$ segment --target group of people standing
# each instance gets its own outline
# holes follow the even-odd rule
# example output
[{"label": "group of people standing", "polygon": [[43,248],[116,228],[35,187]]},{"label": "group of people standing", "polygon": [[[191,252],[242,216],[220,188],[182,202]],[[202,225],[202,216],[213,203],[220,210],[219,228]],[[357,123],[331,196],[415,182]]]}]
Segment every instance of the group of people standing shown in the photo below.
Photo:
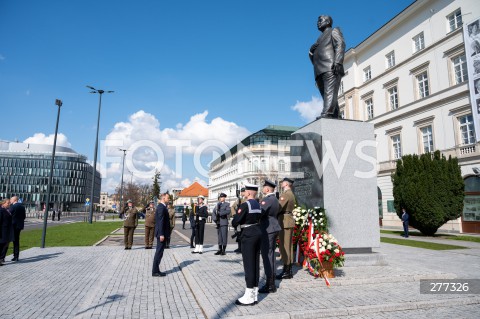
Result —
[{"label": "group of people standing", "polygon": [[10,241],[13,242],[13,257],[12,261],[15,262],[19,260],[20,244],[20,233],[23,229],[26,216],[25,208],[17,196],[14,196],[9,199],[4,199],[0,201],[0,267],[4,264]]},{"label": "group of people standing", "polygon": [[[291,188],[294,181],[285,177],[282,182],[283,193],[277,197],[275,191],[276,183],[265,179],[262,189],[263,197],[261,201],[257,201],[258,185],[246,185],[244,192],[244,201],[240,204],[232,221],[232,226],[240,229],[240,243],[245,275],[246,287],[244,295],[234,303],[242,306],[255,305],[258,301],[258,293],[273,293],[277,291],[275,279],[293,279],[292,267],[293,259],[293,245],[292,241],[293,229],[295,224],[292,213],[295,205],[295,197]],[[281,258],[284,265],[281,273],[277,275],[275,254],[277,239],[279,237]],[[260,257],[262,257],[266,280],[265,285],[259,289]]]},{"label": "group of people standing", "polygon": [[[241,189],[237,201],[231,206],[226,200],[227,194],[221,193],[218,198],[218,202],[212,212],[212,218],[217,227],[218,243],[218,249],[215,255],[225,256],[228,239],[229,216],[233,216],[232,225],[236,230],[238,246],[237,252],[242,254],[245,275],[246,289],[244,295],[235,302],[239,306],[258,304],[258,293],[273,293],[277,291],[275,279],[293,279],[292,267],[293,261],[293,246],[292,239],[295,222],[292,213],[295,206],[295,197],[292,191],[293,180],[285,178],[280,182],[284,193],[280,194],[275,192],[277,185],[273,181],[265,180],[262,189],[262,200],[258,199],[257,194],[259,190],[259,186],[247,184]],[[145,249],[152,249],[154,238],[156,239],[156,249],[152,269],[152,276],[157,277],[167,275],[159,268],[163,255],[164,249],[169,247],[171,235],[175,222],[174,210],[169,208],[170,197],[168,193],[161,195],[159,203],[156,207],[154,201],[150,202],[145,214]],[[191,245],[193,254],[203,254],[203,246],[205,226],[209,214],[204,195],[197,196],[197,204],[192,206],[189,216],[192,230]],[[133,238],[133,233],[138,224],[138,212],[130,200],[125,213],[124,229],[125,237],[125,249],[131,249]],[[276,262],[275,253],[277,242],[279,238],[279,248],[283,265],[282,273],[276,274]],[[260,265],[260,258],[262,258],[266,277],[266,284],[259,289]]]}]

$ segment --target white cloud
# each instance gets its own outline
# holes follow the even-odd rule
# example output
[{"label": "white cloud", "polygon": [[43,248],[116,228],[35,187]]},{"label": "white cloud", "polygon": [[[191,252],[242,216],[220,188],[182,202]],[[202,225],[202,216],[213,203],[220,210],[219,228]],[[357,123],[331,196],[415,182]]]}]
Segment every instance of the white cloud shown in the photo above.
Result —
[{"label": "white cloud", "polygon": [[[191,116],[187,124],[179,123],[171,127],[161,127],[160,121],[152,114],[140,110],[130,116],[127,122],[117,122],[102,144],[100,154],[100,158],[102,170],[102,190],[112,192],[120,184],[121,176],[121,163],[124,153],[118,149],[127,149],[125,167],[124,180],[130,181],[129,169],[135,173],[132,181],[151,184],[155,169],[160,169],[162,176],[162,191],[177,187],[189,186],[193,181],[197,180],[204,185],[208,184],[201,178],[209,179],[206,177],[196,177],[192,179],[182,173],[183,167],[194,167],[193,157],[198,155],[202,158],[211,158],[213,152],[222,153],[250,134],[248,130],[232,122],[216,117],[209,122],[207,119],[208,111]],[[164,162],[173,161],[176,171]],[[202,175],[198,169],[197,174]]]},{"label": "white cloud", "polygon": [[323,100],[318,97],[312,96],[312,100],[307,102],[303,102],[297,101],[295,105],[291,107],[291,109],[300,113],[301,118],[307,122],[310,122],[316,119],[316,117],[320,116],[321,112],[323,108]]},{"label": "white cloud", "polygon": [[[33,136],[29,137],[22,142],[26,143],[37,144],[42,144],[53,145],[54,143],[54,134],[51,134],[47,136],[43,133],[35,133]],[[58,133],[57,136],[57,144],[58,146],[71,147],[71,145],[68,141],[67,137],[62,133]]]}]

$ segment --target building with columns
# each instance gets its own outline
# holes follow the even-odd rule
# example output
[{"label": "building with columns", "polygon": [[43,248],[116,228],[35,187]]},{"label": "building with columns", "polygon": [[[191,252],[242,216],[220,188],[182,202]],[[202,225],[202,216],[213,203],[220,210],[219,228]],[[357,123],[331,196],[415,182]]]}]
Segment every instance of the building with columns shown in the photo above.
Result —
[{"label": "building with columns", "polygon": [[211,163],[209,173],[209,183],[208,187],[209,191],[208,202],[209,206],[213,206],[218,200],[218,195],[223,192],[228,195],[226,201],[232,202],[236,200],[236,192],[247,183],[251,183],[259,186],[265,178],[276,181],[288,175],[290,171],[290,147],[288,144],[291,135],[298,127],[269,125],[265,128],[244,138],[241,142],[222,155]]},{"label": "building with columns", "polygon": [[480,123],[474,123],[475,113],[472,117],[471,87],[467,70],[467,59],[463,33],[467,31],[464,26],[480,17],[480,6],[477,0],[420,0],[414,2],[357,46],[348,50],[345,55],[344,66],[346,73],[340,87],[339,98],[340,112],[344,118],[374,123],[377,151],[379,212],[383,217],[383,226],[401,226],[401,222],[394,211],[391,176],[395,169],[397,159],[406,154],[419,154],[440,150],[446,157],[450,155],[458,158],[466,186],[466,203],[462,217],[443,226],[440,230],[459,232],[480,232],[480,146],[475,137],[475,128]]}]

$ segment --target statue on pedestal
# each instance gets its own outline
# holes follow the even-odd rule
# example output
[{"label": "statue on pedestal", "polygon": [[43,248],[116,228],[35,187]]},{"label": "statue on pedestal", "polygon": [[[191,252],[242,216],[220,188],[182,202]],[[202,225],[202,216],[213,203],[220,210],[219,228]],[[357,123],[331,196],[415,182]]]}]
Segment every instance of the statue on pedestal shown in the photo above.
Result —
[{"label": "statue on pedestal", "polygon": [[309,53],[309,57],[314,67],[314,73],[316,84],[323,98],[323,109],[321,115],[317,118],[339,118],[339,108],[337,99],[340,83],[344,73],[343,63],[345,50],[345,43],[342,33],[338,27],[332,28],[332,18],[326,15],[322,15],[318,17],[317,27],[322,33],[317,40],[311,47]]}]

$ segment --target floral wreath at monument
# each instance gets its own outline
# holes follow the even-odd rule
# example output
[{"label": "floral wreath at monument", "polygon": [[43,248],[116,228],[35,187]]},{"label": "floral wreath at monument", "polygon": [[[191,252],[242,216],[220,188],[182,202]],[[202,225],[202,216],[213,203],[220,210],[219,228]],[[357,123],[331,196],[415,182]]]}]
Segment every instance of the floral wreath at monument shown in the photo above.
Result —
[{"label": "floral wreath at monument", "polygon": [[292,213],[295,221],[295,225],[293,235],[293,243],[296,248],[296,261],[300,262],[301,257],[303,257],[303,267],[308,269],[311,274],[315,277],[323,277],[328,287],[331,285],[328,279],[334,277],[333,268],[343,267],[345,260],[345,254],[335,238],[328,230],[328,220],[324,208],[317,207],[311,208],[307,208],[296,206]]}]

